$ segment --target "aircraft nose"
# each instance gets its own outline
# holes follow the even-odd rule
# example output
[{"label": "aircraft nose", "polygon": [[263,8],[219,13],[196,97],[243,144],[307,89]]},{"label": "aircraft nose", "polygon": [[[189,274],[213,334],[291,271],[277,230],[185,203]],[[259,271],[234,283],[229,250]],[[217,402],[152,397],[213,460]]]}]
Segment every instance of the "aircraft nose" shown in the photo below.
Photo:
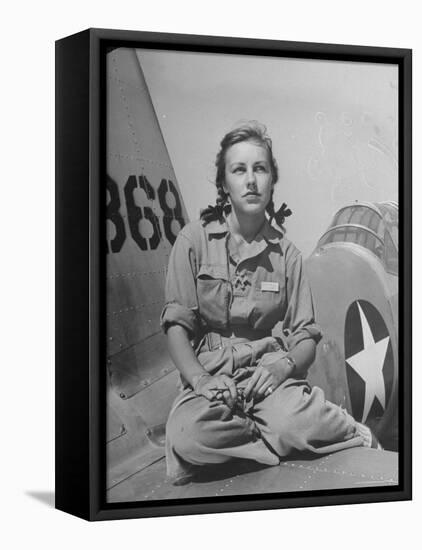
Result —
[{"label": "aircraft nose", "polygon": [[367,423],[386,447],[395,448],[396,403],[397,389],[397,339],[385,270],[374,255],[363,247],[341,242],[335,242],[316,250],[305,262],[304,268],[311,287],[317,323],[321,327],[323,335],[322,345],[317,350],[317,357],[313,366],[313,371],[308,378],[311,384],[322,388],[328,400],[339,404],[345,402],[347,408],[356,420]]}]

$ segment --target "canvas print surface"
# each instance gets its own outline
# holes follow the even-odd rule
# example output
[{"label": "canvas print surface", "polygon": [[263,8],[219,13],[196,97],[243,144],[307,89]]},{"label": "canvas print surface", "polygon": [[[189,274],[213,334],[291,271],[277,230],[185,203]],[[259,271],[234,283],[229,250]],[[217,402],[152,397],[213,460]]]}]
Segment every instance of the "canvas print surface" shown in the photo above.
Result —
[{"label": "canvas print surface", "polygon": [[398,65],[116,48],[107,53],[107,179],[106,183],[107,265],[107,499],[109,503],[359,488],[398,485],[398,100]]}]

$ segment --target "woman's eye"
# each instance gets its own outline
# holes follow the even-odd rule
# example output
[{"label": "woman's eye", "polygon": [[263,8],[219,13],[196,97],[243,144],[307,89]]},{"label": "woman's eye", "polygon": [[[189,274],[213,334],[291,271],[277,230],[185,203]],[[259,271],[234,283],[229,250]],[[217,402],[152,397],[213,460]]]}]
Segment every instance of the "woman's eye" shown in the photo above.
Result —
[{"label": "woman's eye", "polygon": [[259,172],[267,172],[267,170],[265,166],[260,165],[256,167],[255,170]]},{"label": "woman's eye", "polygon": [[236,173],[240,173],[244,172],[244,168],[242,167],[239,167],[235,168],[234,172]]}]

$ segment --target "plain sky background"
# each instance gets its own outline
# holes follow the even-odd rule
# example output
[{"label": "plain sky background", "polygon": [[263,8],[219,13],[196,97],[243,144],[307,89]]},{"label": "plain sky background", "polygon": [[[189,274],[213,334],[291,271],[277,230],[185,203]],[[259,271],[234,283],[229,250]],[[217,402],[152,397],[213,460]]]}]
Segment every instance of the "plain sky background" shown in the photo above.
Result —
[{"label": "plain sky background", "polygon": [[307,256],[327,227],[337,209],[355,200],[368,201],[398,200],[397,160],[398,76],[397,66],[368,63],[349,63],[315,60],[302,60],[283,58],[143,50],[138,50],[138,55],[190,219],[196,219],[201,208],[215,203],[215,157],[223,135],[244,120],[257,120],[264,123],[273,142],[273,151],[279,165],[279,181],[275,188],[275,204],[287,203],[295,214],[286,222],[289,237]]},{"label": "plain sky background", "polygon": [[328,0],[285,2],[279,0],[255,2],[245,0],[241,3],[216,0],[201,3],[182,0],[148,3],[137,0],[52,2],[40,1],[9,3],[2,12],[2,82],[0,103],[2,132],[2,203],[1,228],[2,263],[0,292],[2,337],[1,454],[1,545],[7,549],[99,549],[146,548],[212,550],[227,548],[262,550],[281,548],[313,550],[346,550],[416,548],[420,539],[422,477],[421,402],[419,391],[422,386],[421,355],[418,340],[421,323],[420,255],[415,248],[414,267],[414,451],[415,501],[319,508],[122,521],[89,524],[51,508],[54,486],[54,41],[90,26],[167,32],[403,47],[413,47],[414,54],[414,242],[419,243],[422,237],[422,220],[418,213],[422,201],[420,152],[422,147],[421,105],[422,89],[421,65],[422,41],[418,4],[412,0],[373,2],[359,0],[349,3]]}]

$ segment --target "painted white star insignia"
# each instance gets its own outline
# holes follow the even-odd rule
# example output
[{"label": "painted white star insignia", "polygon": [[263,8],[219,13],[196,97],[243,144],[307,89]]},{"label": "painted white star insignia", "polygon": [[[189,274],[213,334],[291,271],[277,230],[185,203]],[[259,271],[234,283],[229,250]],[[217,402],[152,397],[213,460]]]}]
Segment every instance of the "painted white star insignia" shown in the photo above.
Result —
[{"label": "painted white star insignia", "polygon": [[389,342],[389,335],[375,343],[372,332],[366,317],[358,302],[359,312],[361,323],[363,338],[363,349],[351,357],[347,359],[347,362],[365,382],[365,400],[362,421],[365,422],[376,397],[385,411],[386,403],[385,386],[383,372],[383,368]]}]

